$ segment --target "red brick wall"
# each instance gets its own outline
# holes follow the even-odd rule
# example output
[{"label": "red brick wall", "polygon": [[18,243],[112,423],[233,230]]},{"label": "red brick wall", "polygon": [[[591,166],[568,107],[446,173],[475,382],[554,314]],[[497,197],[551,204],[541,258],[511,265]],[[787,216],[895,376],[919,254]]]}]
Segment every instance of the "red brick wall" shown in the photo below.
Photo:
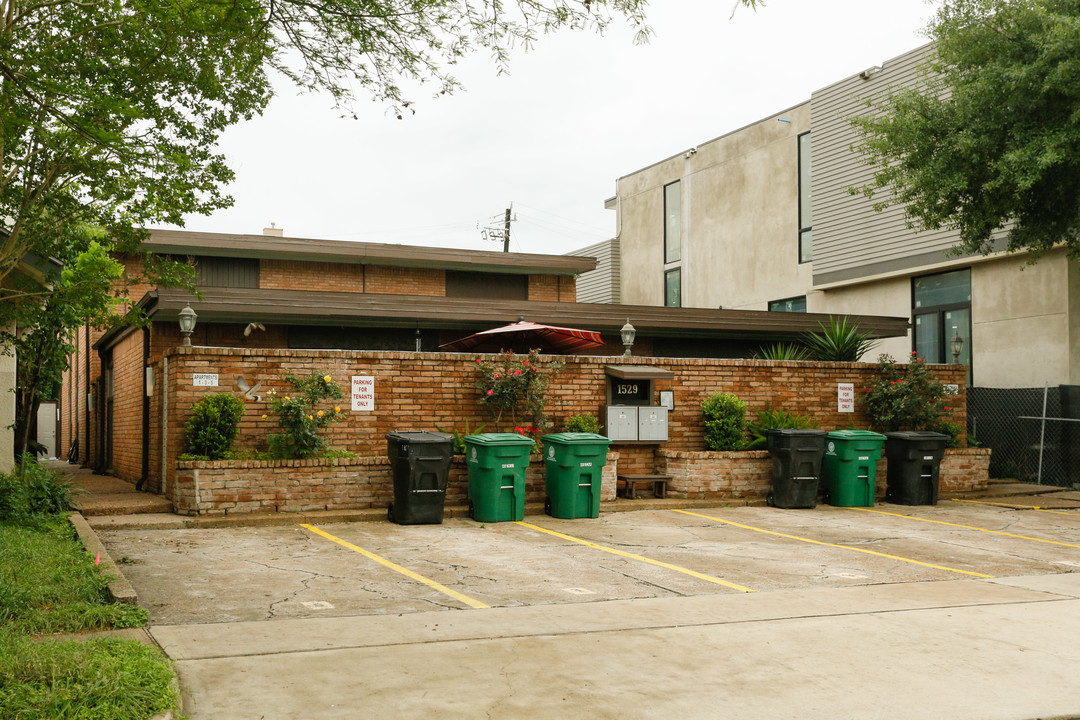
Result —
[{"label": "red brick wall", "polygon": [[[170,376],[168,425],[170,455],[165,467],[174,467],[182,442],[182,430],[192,404],[208,393],[233,390],[237,374],[243,374],[251,385],[260,380],[268,388],[288,389],[280,378],[286,371],[303,375],[328,371],[347,393],[352,375],[374,376],[376,393],[374,412],[350,412],[347,398],[340,403],[347,413],[347,420],[326,430],[331,447],[376,456],[385,454],[385,434],[395,430],[473,429],[486,423],[485,432],[511,430],[514,424],[508,417],[497,427],[482,407],[475,386],[475,355],[446,353],[399,353],[368,351],[304,351],[193,347],[168,350]],[[864,383],[877,372],[875,365],[813,362],[803,363],[708,359],[560,357],[565,366],[549,387],[547,413],[559,430],[567,417],[582,413],[598,414],[606,401],[605,365],[644,363],[674,371],[675,379],[656,383],[656,390],[673,389],[676,405],[669,417],[670,441],[662,446],[670,450],[702,451],[704,447],[699,405],[702,399],[715,391],[734,392],[754,409],[767,405],[812,416],[822,429],[869,426],[860,405],[855,413],[837,413],[837,382]],[[263,419],[268,407],[265,401],[249,403],[236,447],[265,450],[267,434],[279,431],[273,416]],[[626,472],[650,472],[655,470],[651,446],[617,445]],[[942,381],[964,385],[964,369],[954,366],[934,366],[933,371]],[[192,387],[194,372],[219,373],[219,388]],[[962,392],[951,404],[953,420],[965,423],[965,396]],[[152,434],[160,432],[160,419],[154,418]]]},{"label": "red brick wall", "polygon": [[134,482],[142,477],[143,367],[143,330],[135,330],[129,334],[112,349],[113,373],[112,418],[112,471],[117,477]]},{"label": "red brick wall", "polygon": [[[73,441],[77,439],[79,444],[78,463],[86,465],[97,457],[90,452],[96,450],[97,432],[97,413],[88,413],[87,396],[91,389],[91,383],[100,376],[100,358],[91,346],[101,335],[101,331],[90,331],[84,327],[75,332],[72,342],[75,349],[68,359],[68,369],[64,374],[64,383],[62,391],[60,451],[65,458]],[[86,367],[88,357],[90,362],[89,375]]]}]

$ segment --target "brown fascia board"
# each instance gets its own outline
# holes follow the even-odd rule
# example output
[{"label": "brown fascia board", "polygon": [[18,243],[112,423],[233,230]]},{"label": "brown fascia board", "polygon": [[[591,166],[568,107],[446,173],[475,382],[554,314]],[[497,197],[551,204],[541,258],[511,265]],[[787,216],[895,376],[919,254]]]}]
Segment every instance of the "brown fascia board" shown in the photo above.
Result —
[{"label": "brown fascia board", "polygon": [[[775,339],[796,338],[804,331],[818,331],[829,316],[823,314],[684,308],[586,303],[538,302],[374,294],[222,288],[202,288],[202,301],[183,290],[159,289],[148,294],[141,302],[155,321],[175,321],[180,310],[189,302],[199,315],[199,322],[252,322],[344,326],[366,326],[481,330],[525,319],[529,321],[617,334],[628,318],[641,336],[721,337],[767,337]],[[880,338],[906,335],[909,327],[908,318],[852,315],[860,329]]]},{"label": "brown fascia board", "polygon": [[192,255],[397,266],[517,274],[541,274],[575,276],[596,268],[596,258],[574,256],[494,252],[389,244],[253,235],[161,230],[150,230],[150,238],[143,242],[144,249],[161,254]]}]

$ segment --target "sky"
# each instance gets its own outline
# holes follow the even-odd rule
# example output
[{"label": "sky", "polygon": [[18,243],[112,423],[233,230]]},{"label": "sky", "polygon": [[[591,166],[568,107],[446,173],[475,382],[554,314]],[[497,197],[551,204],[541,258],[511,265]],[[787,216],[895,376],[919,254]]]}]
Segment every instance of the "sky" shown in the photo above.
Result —
[{"label": "sky", "polygon": [[613,26],[603,35],[577,31],[542,37],[530,52],[513,52],[509,74],[498,75],[490,58],[480,53],[459,64],[454,74],[465,86],[452,96],[433,99],[434,87],[413,93],[415,113],[398,120],[386,107],[363,98],[354,107],[359,119],[343,118],[327,95],[299,94],[283,81],[264,116],[228,129],[219,147],[237,176],[228,189],[236,204],[211,215],[186,217],[187,230],[258,234],[273,223],[285,236],[501,251],[501,243],[484,240],[479,227],[502,226],[505,209],[513,205],[512,252],[563,254],[613,237],[616,213],[604,209],[604,200],[615,194],[617,178],[808,100],[812,92],[926,43],[922,30],[935,9],[930,0],[770,0],[755,12],[740,6],[732,18],[733,0],[654,0],[647,13],[654,34],[648,44],[635,44],[629,26]]}]

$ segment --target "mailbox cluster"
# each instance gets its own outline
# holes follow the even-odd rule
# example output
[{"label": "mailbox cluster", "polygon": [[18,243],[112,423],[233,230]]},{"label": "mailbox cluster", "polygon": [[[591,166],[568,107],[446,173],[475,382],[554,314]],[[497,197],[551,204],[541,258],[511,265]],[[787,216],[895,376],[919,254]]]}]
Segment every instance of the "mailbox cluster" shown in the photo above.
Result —
[{"label": "mailbox cluster", "polygon": [[668,441],[668,411],[666,407],[654,406],[637,407],[633,406],[607,406],[607,437],[614,441]]},{"label": "mailbox cluster", "polygon": [[665,369],[639,365],[631,366],[622,365],[605,368],[608,375],[608,403],[606,409],[606,434],[614,442],[665,442],[669,439],[668,428],[668,407],[654,404],[654,380],[671,378],[673,373]]}]

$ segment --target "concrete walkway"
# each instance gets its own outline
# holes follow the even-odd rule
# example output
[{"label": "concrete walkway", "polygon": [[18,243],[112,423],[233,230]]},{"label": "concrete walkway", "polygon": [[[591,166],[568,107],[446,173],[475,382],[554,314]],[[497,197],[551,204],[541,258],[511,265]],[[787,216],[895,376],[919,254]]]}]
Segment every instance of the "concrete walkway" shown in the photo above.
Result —
[{"label": "concrete walkway", "polygon": [[176,662],[185,696],[184,712],[191,718],[528,718],[532,720],[576,718],[837,718],[1017,720],[1029,718],[1080,717],[1080,573],[1039,577],[896,584],[737,595],[720,595],[359,617],[154,627],[150,634]]}]

